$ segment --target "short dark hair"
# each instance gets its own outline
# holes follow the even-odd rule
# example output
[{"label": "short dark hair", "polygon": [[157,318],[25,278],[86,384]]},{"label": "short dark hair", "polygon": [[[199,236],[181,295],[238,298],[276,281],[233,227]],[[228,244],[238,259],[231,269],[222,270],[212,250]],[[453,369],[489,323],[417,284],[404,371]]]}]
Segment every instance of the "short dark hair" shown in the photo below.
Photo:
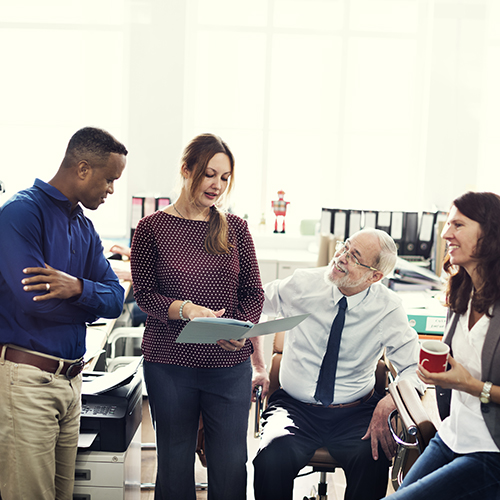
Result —
[{"label": "short dark hair", "polygon": [[461,267],[457,270],[451,263],[448,254],[445,259],[444,270],[450,275],[447,291],[448,303],[453,311],[462,314],[466,312],[470,298],[472,293],[472,305],[479,313],[485,313],[489,316],[489,307],[500,299],[500,196],[490,192],[467,192],[454,200],[452,206],[456,207],[464,216],[479,223],[481,232],[473,255],[478,261],[476,270],[482,280],[482,286],[478,289],[473,291],[473,283],[467,272]]},{"label": "short dark hair", "polygon": [[84,127],[76,132],[71,138],[68,144],[65,156],[65,160],[69,160],[67,165],[83,160],[99,160],[106,161],[111,153],[115,153],[126,156],[128,152],[124,145],[118,141],[110,134],[106,131],[102,129],[90,127]]}]

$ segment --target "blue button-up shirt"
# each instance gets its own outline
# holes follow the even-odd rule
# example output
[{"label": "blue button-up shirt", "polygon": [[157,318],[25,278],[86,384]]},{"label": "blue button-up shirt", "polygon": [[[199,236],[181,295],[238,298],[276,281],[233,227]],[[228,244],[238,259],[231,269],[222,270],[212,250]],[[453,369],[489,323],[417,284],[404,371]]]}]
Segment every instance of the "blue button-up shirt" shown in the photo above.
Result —
[{"label": "blue button-up shirt", "polygon": [[[123,308],[124,290],[104,255],[101,241],[91,221],[85,216],[81,207],[71,210],[71,203],[58,189],[38,179],[32,187],[16,194],[0,208],[0,343],[9,343],[67,359],[80,358],[85,352],[86,323],[94,321],[99,317],[112,318],[119,316]],[[45,264],[80,279],[84,285],[82,295],[68,299],[53,299],[33,302],[33,297],[41,292],[25,292],[21,281],[28,276],[22,270],[28,267],[45,267]]]}]

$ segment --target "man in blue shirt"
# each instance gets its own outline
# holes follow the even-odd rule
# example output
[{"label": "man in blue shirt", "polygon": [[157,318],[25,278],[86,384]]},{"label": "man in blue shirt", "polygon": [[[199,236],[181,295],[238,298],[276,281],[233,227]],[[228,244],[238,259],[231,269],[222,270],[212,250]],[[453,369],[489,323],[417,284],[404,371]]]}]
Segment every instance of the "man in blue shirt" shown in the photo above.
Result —
[{"label": "man in blue shirt", "polygon": [[82,361],[85,350],[86,323],[94,321],[99,317],[114,318],[120,315],[123,306],[124,290],[103,254],[102,243],[91,222],[84,214],[81,205],[92,210],[97,209],[114,190],[114,183],[125,169],[127,149],[105,130],[87,127],[76,132],[70,140],[63,160],[55,176],[47,183],[37,179],[32,187],[16,194],[0,208],[0,423],[0,495],[3,500],[24,499],[71,499],[72,495],[81,406],[80,398]]}]

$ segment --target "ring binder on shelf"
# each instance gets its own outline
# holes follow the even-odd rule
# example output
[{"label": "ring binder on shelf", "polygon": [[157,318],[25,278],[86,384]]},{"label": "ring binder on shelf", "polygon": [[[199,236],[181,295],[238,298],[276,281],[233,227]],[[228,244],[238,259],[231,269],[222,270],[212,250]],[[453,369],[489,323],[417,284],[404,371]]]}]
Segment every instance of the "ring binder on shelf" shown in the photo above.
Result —
[{"label": "ring binder on shelf", "polygon": [[161,197],[147,196],[132,196],[131,225],[130,244],[132,240],[134,232],[140,219],[155,212],[164,208],[171,203],[170,197],[159,196]]},{"label": "ring binder on shelf", "polygon": [[332,230],[332,212],[327,208],[322,208],[320,223],[320,234],[325,235],[331,234]]},{"label": "ring binder on shelf", "polygon": [[156,210],[161,210],[171,204],[171,199],[168,197],[157,197],[156,200]]},{"label": "ring binder on shelf", "polygon": [[418,212],[405,212],[404,217],[404,242],[402,250],[402,255],[416,255],[417,253],[418,224]]},{"label": "ring binder on shelf", "polygon": [[391,234],[391,231],[392,213],[388,211],[381,211],[383,212],[378,212],[377,217],[376,228],[384,231],[388,233],[389,234]]},{"label": "ring binder on shelf", "polygon": [[435,218],[436,213],[430,212],[423,212],[421,217],[418,235],[418,243],[417,254],[425,258],[429,258],[431,251]]},{"label": "ring binder on shelf", "polygon": [[358,210],[352,210],[349,212],[348,231],[348,237],[350,237],[355,233],[361,229],[362,225],[362,212]]},{"label": "ring binder on shelf", "polygon": [[133,196],[132,199],[131,220],[131,224],[130,243],[132,242],[133,235],[137,226],[138,222],[144,217],[144,208],[145,198],[141,197]]},{"label": "ring binder on shelf", "polygon": [[341,240],[341,241],[345,240],[348,233],[348,210],[334,209],[336,210],[332,210],[332,222],[331,233]]},{"label": "ring binder on shelf", "polygon": [[338,240],[345,240],[361,229],[372,228],[380,229],[390,234],[397,246],[399,255],[408,257],[408,260],[419,260],[426,259],[437,260],[435,246],[440,240],[435,234],[438,223],[442,226],[447,217],[447,213],[440,211],[433,212],[429,211],[419,212],[357,210],[322,208],[320,224],[321,234],[325,236],[334,236]]},{"label": "ring binder on shelf", "polygon": [[398,211],[392,212],[391,223],[391,236],[395,242],[399,253],[401,253],[403,243],[404,231],[404,216],[403,212]]},{"label": "ring binder on shelf", "polygon": [[375,211],[363,211],[364,220],[363,224],[363,228],[371,228],[375,229],[377,224],[377,216],[379,214]]}]

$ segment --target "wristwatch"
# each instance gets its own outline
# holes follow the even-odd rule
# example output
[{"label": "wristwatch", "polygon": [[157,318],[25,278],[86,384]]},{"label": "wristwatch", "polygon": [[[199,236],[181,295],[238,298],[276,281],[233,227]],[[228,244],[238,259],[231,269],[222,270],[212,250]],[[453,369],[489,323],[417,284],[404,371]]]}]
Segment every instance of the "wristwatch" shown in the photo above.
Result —
[{"label": "wristwatch", "polygon": [[488,382],[485,382],[481,393],[479,397],[481,403],[488,404],[491,400],[490,393],[492,385],[493,385],[492,382],[486,381]]}]

